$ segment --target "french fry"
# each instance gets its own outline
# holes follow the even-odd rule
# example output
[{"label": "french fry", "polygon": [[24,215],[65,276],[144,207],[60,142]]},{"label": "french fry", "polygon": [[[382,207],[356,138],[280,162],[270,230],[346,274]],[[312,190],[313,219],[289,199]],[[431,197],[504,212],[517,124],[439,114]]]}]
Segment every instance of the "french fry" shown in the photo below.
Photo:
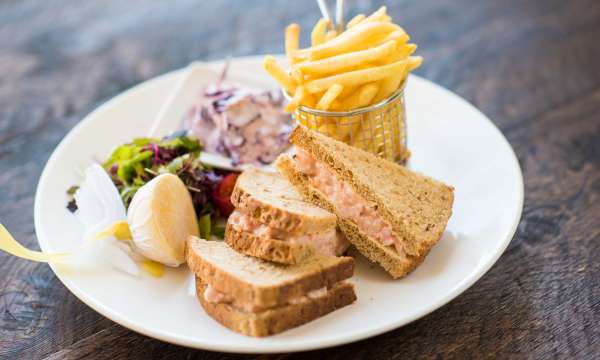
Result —
[{"label": "french fry", "polygon": [[[340,117],[332,118],[334,127],[330,133],[333,137],[341,141],[352,143],[352,142],[360,137],[361,125],[360,116],[350,116],[346,117]],[[332,110],[337,111],[346,111],[349,109],[344,109],[344,104],[336,101],[332,105]]]},{"label": "french fry", "polygon": [[391,20],[391,19],[387,14],[387,7],[382,5],[379,9],[363,20],[366,22]]},{"label": "french fry", "polygon": [[312,94],[329,88],[335,84],[339,84],[343,86],[356,86],[376,81],[401,73],[404,69],[406,65],[406,61],[400,61],[376,67],[353,71],[313,80],[309,81],[305,84],[307,91]]},{"label": "french fry", "polygon": [[294,60],[291,53],[299,48],[299,41],[300,27],[298,24],[292,23],[286,27],[285,32],[285,50],[288,60],[292,64]]},{"label": "french fry", "polygon": [[325,38],[325,42],[329,41],[333,39],[338,35],[336,30],[330,30],[326,33]]},{"label": "french fry", "polygon": [[347,29],[349,29],[353,27],[363,21],[366,17],[364,14],[361,14],[357,15],[353,18],[347,23]]},{"label": "french fry", "polygon": [[416,44],[397,44],[397,51],[376,63],[381,64],[387,64],[407,59],[407,57],[411,55],[416,49]]},{"label": "french fry", "polygon": [[403,44],[409,41],[411,39],[410,38],[407,33],[403,31],[405,30],[397,30],[392,32],[385,37],[381,40],[382,42],[395,41],[399,44]]},{"label": "french fry", "polygon": [[[372,102],[374,104],[378,103],[392,95],[399,87],[401,83],[405,80],[408,74],[411,70],[410,64],[411,60],[407,60],[407,66],[400,75],[396,76],[389,77],[381,81],[381,85],[379,91],[375,97]],[[414,44],[408,44],[401,47],[400,51],[395,54],[391,60],[396,61],[405,59],[416,50],[417,46]],[[412,60],[413,66],[418,66],[417,64],[420,60]]]},{"label": "french fry", "polygon": [[378,93],[379,87],[376,83],[369,83],[362,86],[356,91],[352,94],[346,99],[344,101],[341,108],[348,110],[356,109],[364,107],[370,104],[372,100],[376,95]]},{"label": "french fry", "polygon": [[423,60],[424,59],[420,56],[410,56],[409,58],[408,56],[407,63],[408,71],[411,71],[417,68],[422,64]]},{"label": "french fry", "polygon": [[263,67],[284,89],[288,94],[293,94],[296,88],[296,85],[294,81],[281,66],[277,63],[276,59],[272,56],[266,56],[263,62]]},{"label": "french fry", "polygon": [[333,84],[323,95],[318,102],[316,106],[317,110],[328,110],[333,102],[339,95],[343,91],[343,86],[339,84]]},{"label": "french fry", "polygon": [[363,25],[357,26],[345,32],[333,39],[322,44],[309,48],[296,50],[291,55],[296,59],[308,58],[311,60],[316,60],[328,57],[347,52],[365,49],[370,47],[374,44],[368,40],[380,34],[387,34],[397,30],[403,30],[398,26],[390,23],[380,22],[372,22]]},{"label": "french fry", "polygon": [[366,40],[366,43],[371,47],[379,45],[388,41],[396,41],[398,45],[403,45],[410,40],[410,37],[401,28],[400,30],[396,30],[389,33],[383,33],[373,36]]},{"label": "french fry", "polygon": [[296,69],[292,68],[290,72],[291,76],[296,83],[299,84],[303,84],[304,82],[304,74],[301,69]]},{"label": "french fry", "polygon": [[407,78],[409,73],[420,66],[423,60],[421,56],[413,57],[411,56],[406,59],[407,65],[399,79],[398,83],[394,89],[394,84],[392,83],[388,85],[388,90],[389,92],[386,97],[382,94],[383,97],[379,100],[382,100],[393,93]]},{"label": "french fry", "polygon": [[354,135],[358,129],[359,131],[360,123],[356,117],[338,117],[336,118],[331,118],[330,125],[331,125],[328,130],[330,135],[336,139],[342,141],[346,141]]},{"label": "french fry", "polygon": [[356,86],[345,86],[344,88],[336,100],[343,101],[349,96],[357,90],[359,88]]},{"label": "french fry", "polygon": [[[342,105],[342,103],[339,99],[341,95],[341,92],[336,99],[331,103],[329,111],[330,110],[334,111],[338,111],[342,110],[343,103]],[[342,91],[343,93],[343,90]]]},{"label": "french fry", "polygon": [[376,21],[387,22],[391,22],[391,17],[385,13],[387,10],[385,6],[383,6],[368,17],[365,17],[362,13],[356,16],[348,23],[347,28],[349,29],[355,26],[363,23]]},{"label": "french fry", "polygon": [[355,118],[342,118],[339,122],[339,127],[338,134],[341,141],[346,141],[353,145],[357,144],[357,143],[361,142],[361,136],[362,123]]},{"label": "french fry", "polygon": [[306,61],[309,60],[310,53],[306,52],[302,50],[298,50],[293,52],[292,52],[288,59],[290,65],[292,65],[298,62]]},{"label": "french fry", "polygon": [[375,83],[369,83],[371,84],[367,84],[362,87],[359,93],[358,99],[358,103],[355,105],[359,108],[364,107],[368,105],[372,102],[372,100],[376,95],[379,89],[379,86]]},{"label": "french fry", "polygon": [[335,136],[336,125],[335,120],[330,118],[324,117],[317,117],[317,130],[318,132],[327,134],[330,136]]},{"label": "french fry", "polygon": [[314,76],[343,72],[349,70],[359,65],[372,61],[380,60],[392,54],[396,49],[396,41],[390,41],[373,48],[338,55],[315,61],[309,61],[298,63],[292,68],[308,75],[316,75]]},{"label": "french fry", "polygon": [[326,40],[325,36],[327,28],[329,25],[329,21],[323,18],[321,18],[315,25],[311,33],[311,46],[314,46],[319,45],[325,42]]},{"label": "french fry", "polygon": [[379,90],[376,95],[372,100],[371,104],[376,104],[387,98],[395,92],[398,88],[402,80],[405,76],[403,71],[403,73],[395,76],[391,76],[382,80]]},{"label": "french fry", "polygon": [[297,86],[294,93],[293,97],[290,100],[286,106],[284,110],[286,112],[293,112],[296,108],[296,107],[300,105],[305,95],[305,90],[303,86]]},{"label": "french fry", "polygon": [[399,59],[403,59],[411,55],[416,51],[418,45],[410,43],[399,47],[399,49],[398,53]]},{"label": "french fry", "polygon": [[314,95],[308,94],[309,93],[304,90],[304,96],[302,100],[301,101],[301,105],[311,108],[315,108],[317,103],[317,99]]}]

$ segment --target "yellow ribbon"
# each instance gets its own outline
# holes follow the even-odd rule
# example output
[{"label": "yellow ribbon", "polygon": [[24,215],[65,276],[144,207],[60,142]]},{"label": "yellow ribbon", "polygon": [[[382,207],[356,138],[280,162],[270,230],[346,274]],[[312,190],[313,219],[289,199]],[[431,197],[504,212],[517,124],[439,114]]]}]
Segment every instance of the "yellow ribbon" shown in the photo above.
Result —
[{"label": "yellow ribbon", "polygon": [[[63,263],[64,259],[72,254],[71,252],[55,253],[47,253],[31,250],[26,248],[16,241],[4,226],[0,222],[0,249],[12,255],[25,259],[38,262],[51,263]],[[131,240],[132,238],[127,221],[116,221],[103,230],[98,233],[94,238],[97,240],[111,236],[113,236],[120,240]],[[164,265],[152,260],[147,259],[142,262],[142,267],[146,272],[155,277],[161,277],[164,273]]]},{"label": "yellow ribbon", "polygon": [[38,262],[62,262],[64,258],[72,254],[67,252],[63,253],[45,253],[28,249],[24,247],[16,241],[4,226],[0,223],[0,249],[8,253],[21,258]]}]

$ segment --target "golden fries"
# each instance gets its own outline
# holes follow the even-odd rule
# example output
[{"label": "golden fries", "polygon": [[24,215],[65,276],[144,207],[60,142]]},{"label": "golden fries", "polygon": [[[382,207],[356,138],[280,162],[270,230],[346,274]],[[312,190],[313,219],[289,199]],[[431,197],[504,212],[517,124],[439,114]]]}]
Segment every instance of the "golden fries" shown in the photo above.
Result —
[{"label": "golden fries", "polygon": [[331,30],[327,32],[325,36],[325,41],[328,41],[334,39],[337,35],[337,31],[335,30]]},{"label": "golden fries", "polygon": [[336,55],[341,53],[359,50],[367,48],[374,44],[370,43],[369,39],[379,34],[388,33],[402,29],[396,25],[384,22],[371,22],[358,25],[344,32],[335,38],[320,45],[305,49],[297,50],[291,53],[295,59],[307,57],[311,60],[316,60]]},{"label": "golden fries", "polygon": [[396,41],[389,41],[385,43],[373,48],[354,52],[346,53],[315,61],[306,61],[294,65],[293,69],[301,71],[303,74],[312,75],[322,75],[341,72],[349,70],[359,65],[372,61],[379,60],[392,54],[396,48]]},{"label": "golden fries", "polygon": [[277,62],[274,57],[270,56],[266,56],[263,62],[263,66],[266,71],[279,83],[288,94],[294,93],[296,85],[294,81]]},{"label": "golden fries", "polygon": [[306,83],[306,90],[310,93],[315,93],[327,89],[336,83],[345,86],[355,86],[378,80],[401,73],[406,65],[406,61],[398,61],[398,62],[376,67],[348,72],[310,81]]},{"label": "golden fries", "polygon": [[417,49],[417,45],[415,44],[407,44],[400,48],[400,49],[398,52],[399,59],[403,59],[413,54],[416,49]]},{"label": "golden fries", "polygon": [[366,22],[375,21],[390,21],[391,19],[387,14],[387,10],[386,6],[381,6],[379,9],[372,14],[363,20]]},{"label": "golden fries", "polygon": [[416,50],[416,45],[414,44],[397,44],[397,46],[398,50],[396,52],[382,60],[382,64],[386,64],[406,59]]},{"label": "golden fries", "polygon": [[408,57],[408,70],[411,71],[417,68],[422,64],[423,58],[420,56],[412,56]]},{"label": "golden fries", "polygon": [[[381,81],[381,87],[378,93],[373,100],[373,104],[379,103],[381,101],[387,98],[396,92],[396,91],[406,79],[410,71],[414,70],[422,64],[422,57],[419,56],[415,57],[408,57],[406,61],[407,61],[407,65],[400,75],[387,78]],[[416,49],[416,45],[414,48]]]},{"label": "golden fries", "polygon": [[305,95],[305,91],[303,86],[297,86],[293,96],[289,102],[284,110],[284,111],[288,112],[292,112],[297,106],[299,106],[302,100]]},{"label": "golden fries", "polygon": [[312,95],[305,92],[304,98],[303,99],[301,105],[305,106],[309,108],[315,108],[317,103],[317,102],[316,98]]},{"label": "golden fries", "polygon": [[329,21],[323,18],[321,18],[313,28],[312,32],[311,33],[311,45],[314,46],[320,45],[326,41],[326,32],[327,28],[329,25]]},{"label": "golden fries", "polygon": [[290,74],[294,81],[298,84],[303,84],[305,79],[304,73],[299,69],[291,69]]},{"label": "golden fries", "polygon": [[318,110],[328,110],[332,103],[339,95],[342,91],[343,90],[343,86],[339,84],[333,84],[323,95],[319,101],[316,106]]},{"label": "golden fries", "polygon": [[288,57],[290,64],[293,62],[293,58],[291,56],[292,52],[299,48],[299,42],[300,26],[294,23],[287,26],[285,30],[285,50]]},{"label": "golden fries", "polygon": [[[336,111],[340,111],[343,110],[342,107],[342,103],[337,99],[336,99],[331,103],[330,110]],[[338,98],[342,97],[341,96],[341,92],[339,96],[338,94]],[[342,92],[343,94],[343,89]]]},{"label": "golden fries", "polygon": [[[292,111],[299,106],[328,111],[349,111],[381,102],[396,92],[406,79],[409,72],[420,66],[423,60],[420,56],[413,56],[417,45],[409,43],[410,37],[401,27],[392,22],[385,5],[369,15],[359,14],[348,22],[345,30],[339,33],[331,27],[331,22],[321,17],[311,30],[311,46],[306,48],[299,48],[300,26],[294,23],[285,28],[285,49],[290,67],[288,71],[284,70],[271,55],[264,59],[264,68],[282,87],[292,97],[285,111]],[[351,136],[360,132],[360,128],[354,127],[340,133],[344,136]],[[330,128],[337,125],[323,119],[319,126]]]},{"label": "golden fries", "polygon": [[370,104],[372,100],[376,95],[378,93],[379,87],[376,83],[370,83],[362,86],[352,94],[345,99],[341,105],[343,110],[351,110],[361,108],[366,106]]},{"label": "golden fries", "polygon": [[366,18],[364,14],[361,14],[357,15],[353,18],[347,23],[347,29],[349,29],[353,27],[361,22]]},{"label": "golden fries", "polygon": [[410,37],[403,31],[405,30],[396,30],[398,31],[394,31],[388,35],[384,38],[383,38],[382,42],[395,41],[399,44],[403,44],[409,41]]},{"label": "golden fries", "polygon": [[358,86],[346,86],[342,91],[338,97],[338,99],[343,100],[345,99],[353,93],[358,89]]},{"label": "golden fries", "polygon": [[372,104],[377,104],[391,95],[397,90],[402,81],[404,77],[404,72],[395,76],[391,76],[381,81],[381,85],[376,95],[372,100]]}]

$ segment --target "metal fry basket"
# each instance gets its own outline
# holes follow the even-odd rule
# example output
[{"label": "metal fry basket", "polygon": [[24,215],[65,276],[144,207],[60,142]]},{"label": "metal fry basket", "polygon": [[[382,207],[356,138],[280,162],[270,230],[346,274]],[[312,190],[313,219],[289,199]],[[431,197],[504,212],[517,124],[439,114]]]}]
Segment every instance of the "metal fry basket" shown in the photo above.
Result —
[{"label": "metal fry basket", "polygon": [[410,154],[406,146],[406,119],[404,95],[404,84],[394,94],[377,104],[352,111],[338,112],[322,111],[301,106],[296,109],[293,115],[296,121],[310,129],[381,157],[404,165]]}]

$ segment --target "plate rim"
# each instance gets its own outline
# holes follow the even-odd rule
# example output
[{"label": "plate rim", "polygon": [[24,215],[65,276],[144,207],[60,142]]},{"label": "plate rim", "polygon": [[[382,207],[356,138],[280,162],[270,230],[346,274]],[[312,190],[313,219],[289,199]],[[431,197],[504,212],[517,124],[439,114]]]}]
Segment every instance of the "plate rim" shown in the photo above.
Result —
[{"label": "plate rim", "polygon": [[[505,251],[515,234],[522,215],[524,200],[524,185],[522,169],[512,146],[496,125],[480,110],[459,95],[425,78],[410,74],[415,77],[442,91],[445,95],[453,98],[477,113],[488,122],[510,151],[510,157],[518,175],[514,180],[517,184],[517,213],[505,239],[500,243],[495,252],[479,270],[461,281],[431,306],[416,312],[410,316],[401,319],[375,329],[356,332],[349,336],[325,340],[312,340],[307,343],[300,342],[293,345],[288,345],[284,342],[279,344],[258,344],[240,346],[235,344],[225,346],[195,339],[183,338],[176,334],[146,328],[135,324],[125,317],[85,294],[77,286],[61,276],[53,264],[48,264],[55,275],[64,286],[78,299],[101,315],[137,333],[169,343],[192,348],[215,351],[238,353],[273,353],[307,351],[342,345],[379,335],[408,324],[437,310],[454,299],[482,278],[498,260]],[[39,194],[43,191],[49,175],[49,170],[56,161],[57,151],[68,145],[72,137],[76,136],[87,123],[93,120],[93,114],[104,109],[109,108],[128,97],[132,93],[154,83],[162,81],[166,78],[178,76],[186,67],[164,73],[135,85],[110,98],[87,114],[68,132],[54,149],[45,164],[36,188],[34,204],[34,223],[37,242],[43,251],[48,251],[49,246],[41,229],[41,217],[40,198]],[[232,61],[249,62],[261,60],[264,55],[233,57]],[[202,63],[212,66],[222,64],[223,60]]]}]

